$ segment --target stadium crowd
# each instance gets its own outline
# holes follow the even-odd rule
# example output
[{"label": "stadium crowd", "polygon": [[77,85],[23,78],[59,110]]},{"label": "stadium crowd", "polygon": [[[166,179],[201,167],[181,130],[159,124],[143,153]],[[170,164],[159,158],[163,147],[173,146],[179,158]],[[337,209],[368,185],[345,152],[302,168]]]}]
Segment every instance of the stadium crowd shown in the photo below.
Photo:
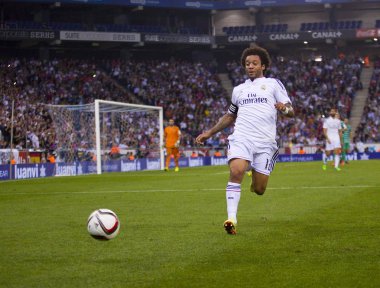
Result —
[{"label": "stadium crowd", "polygon": [[355,132],[355,142],[359,140],[364,143],[379,143],[380,141],[380,102],[380,57],[374,63],[374,71],[370,81],[368,92],[368,96],[364,110],[362,116],[361,121]]},{"label": "stadium crowd", "polygon": [[[15,108],[14,117],[13,142],[18,149],[32,148],[36,150],[52,150],[56,149],[57,140],[67,145],[68,139],[76,137],[83,140],[71,147],[76,149],[85,148],[87,144],[84,135],[91,138],[84,130],[84,120],[79,121],[70,134],[62,135],[57,135],[47,104],[60,105],[70,105],[91,103],[96,99],[162,106],[165,108],[165,119],[174,118],[183,132],[182,144],[189,147],[193,146],[193,135],[205,128],[198,121],[205,117],[209,120],[204,123],[213,122],[220,117],[227,107],[227,95],[215,73],[210,72],[207,66],[197,63],[174,61],[130,62],[114,61],[95,63],[89,61],[68,59],[47,61],[13,59],[0,61],[1,70],[0,75],[1,82],[2,100],[0,122],[1,139],[0,148],[9,148],[11,139],[11,104],[13,99]],[[157,136],[147,135],[150,130],[146,127],[149,120],[141,118],[133,123],[134,129],[128,129],[118,133],[113,133],[115,139],[106,139],[107,148],[111,148],[113,141],[125,148],[139,148],[142,157],[147,155],[143,152],[150,146],[157,146]],[[61,126],[66,125],[61,122],[55,124]],[[215,145],[221,145],[219,140]]]},{"label": "stadium crowd", "polygon": [[[220,118],[227,109],[229,96],[226,91],[222,86],[218,77],[208,65],[199,63],[192,63],[181,60],[163,61],[122,61],[118,60],[105,63],[107,68],[111,73],[112,77],[123,83],[128,90],[145,104],[164,107],[165,119],[173,118],[182,131],[181,144],[187,147],[194,147],[194,136],[205,129],[210,125]],[[216,146],[224,146],[227,135],[225,133],[214,139],[215,143],[208,143]]]},{"label": "stadium crowd", "polygon": [[12,100],[14,100],[14,121],[13,138],[16,148],[30,148],[46,150],[51,150],[55,148],[55,130],[52,124],[52,120],[45,104],[62,105],[68,105],[90,103],[97,99],[115,100],[129,102],[134,100],[132,95],[128,95],[123,89],[95,64],[88,61],[69,59],[45,61],[30,59],[12,59],[10,60],[0,60],[0,89],[1,93],[0,118],[0,129],[1,137],[0,148],[9,148],[11,139],[11,110]]},{"label": "stadium crowd", "polygon": [[[181,145],[190,149],[194,146],[194,136],[207,129],[223,115],[228,107],[230,96],[222,86],[214,68],[206,63],[193,63],[182,60],[106,60],[99,62],[84,60],[64,59],[47,61],[20,59],[3,60],[0,63],[1,94],[0,117],[0,148],[9,148],[11,133],[11,102],[15,101],[13,140],[17,149],[31,148],[52,151],[56,149],[57,134],[48,107],[44,104],[63,105],[70,105],[90,103],[97,99],[161,106],[164,108],[164,119],[174,118],[182,132]],[[282,117],[279,123],[279,140],[283,146],[296,145],[301,146],[322,144],[323,140],[321,120],[329,107],[338,105],[341,115],[350,117],[351,104],[357,90],[361,88],[360,75],[362,67],[360,60],[354,57],[342,57],[327,59],[321,62],[307,61],[275,57],[266,77],[279,78],[286,87],[295,107],[297,116],[293,121]],[[380,117],[378,109],[380,64],[378,60],[370,89],[370,95],[362,122],[371,124],[358,130],[358,136],[363,142],[380,141],[378,127]],[[114,143],[125,148],[146,148],[157,145],[157,131],[150,131],[143,119],[139,119],[141,126],[114,132],[112,139],[107,139],[107,148],[111,148]],[[238,62],[229,62],[226,66],[234,86],[246,80],[244,71]],[[224,147],[231,131],[227,129],[207,141],[207,145],[215,147]],[[144,153],[136,156],[147,156]]]}]

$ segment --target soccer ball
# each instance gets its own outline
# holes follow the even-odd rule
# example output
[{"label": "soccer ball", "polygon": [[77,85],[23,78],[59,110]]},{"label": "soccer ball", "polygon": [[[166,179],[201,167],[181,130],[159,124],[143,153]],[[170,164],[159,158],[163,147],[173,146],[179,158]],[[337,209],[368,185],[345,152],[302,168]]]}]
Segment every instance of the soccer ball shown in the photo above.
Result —
[{"label": "soccer ball", "polygon": [[109,240],[114,238],[119,234],[120,223],[118,218],[116,214],[112,211],[108,209],[97,209],[91,213],[88,219],[87,224],[87,229],[90,235],[94,238],[100,240]]}]

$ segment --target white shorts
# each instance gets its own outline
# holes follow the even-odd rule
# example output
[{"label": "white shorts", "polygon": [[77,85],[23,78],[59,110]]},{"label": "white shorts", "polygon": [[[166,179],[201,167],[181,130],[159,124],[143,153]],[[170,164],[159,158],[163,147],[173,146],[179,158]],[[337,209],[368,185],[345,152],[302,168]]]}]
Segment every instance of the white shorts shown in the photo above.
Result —
[{"label": "white shorts", "polygon": [[326,145],[325,150],[327,151],[331,151],[336,149],[341,148],[341,144],[339,139],[333,139],[335,138],[331,139],[330,140],[331,143],[328,143],[326,140]]},{"label": "white shorts", "polygon": [[269,175],[273,170],[279,153],[278,150],[277,144],[273,143],[264,143],[252,142],[237,140],[232,137],[229,137],[228,154],[228,161],[235,158],[244,159],[250,162],[249,170],[253,169],[258,172],[265,175]]}]

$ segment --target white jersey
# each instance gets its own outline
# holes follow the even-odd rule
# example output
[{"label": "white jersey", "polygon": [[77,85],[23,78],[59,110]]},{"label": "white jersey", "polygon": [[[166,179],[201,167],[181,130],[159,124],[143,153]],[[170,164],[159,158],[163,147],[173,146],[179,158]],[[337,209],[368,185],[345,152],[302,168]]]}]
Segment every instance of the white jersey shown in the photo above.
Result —
[{"label": "white jersey", "polygon": [[327,136],[330,140],[331,141],[340,141],[340,138],[339,131],[341,128],[341,120],[333,118],[330,116],[324,121],[323,126],[324,129],[327,129]]},{"label": "white jersey", "polygon": [[233,135],[230,135],[235,139],[252,139],[252,141],[276,143],[276,132],[277,110],[274,105],[278,102],[284,103],[291,103],[286,90],[282,83],[278,79],[261,77],[253,80],[248,79],[243,83],[235,87],[232,94],[232,104],[236,106],[238,110]]}]

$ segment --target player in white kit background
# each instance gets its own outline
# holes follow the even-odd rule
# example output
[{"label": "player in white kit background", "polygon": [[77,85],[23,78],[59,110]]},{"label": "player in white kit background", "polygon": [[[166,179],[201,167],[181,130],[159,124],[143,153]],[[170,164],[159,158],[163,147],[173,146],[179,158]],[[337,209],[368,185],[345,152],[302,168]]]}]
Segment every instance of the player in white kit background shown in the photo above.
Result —
[{"label": "player in white kit background", "polygon": [[226,114],[220,118],[217,124],[197,137],[195,142],[202,145],[206,140],[222,130],[234,124],[234,133],[229,136],[228,159],[230,174],[226,190],[227,211],[228,217],[224,223],[224,227],[228,234],[236,234],[237,213],[241,190],[241,183],[247,170],[252,170],[252,181],[250,190],[259,195],[263,195],[266,189],[270,174],[274,167],[278,154],[278,147],[276,141],[276,124],[278,111],[289,117],[294,117],[294,111],[286,90],[282,83],[278,79],[264,77],[264,73],[270,64],[270,57],[267,51],[263,48],[256,46],[244,50],[241,57],[241,63],[249,78],[243,83],[235,87],[232,93],[231,104]]},{"label": "player in white kit background", "polygon": [[342,133],[342,129],[341,120],[336,116],[338,111],[334,108],[330,109],[329,117],[324,120],[323,127],[323,132],[326,140],[325,147],[325,152],[323,155],[323,164],[322,169],[325,170],[327,169],[327,160],[334,152],[334,166],[337,171],[340,171],[339,165],[340,159],[341,145]]}]

